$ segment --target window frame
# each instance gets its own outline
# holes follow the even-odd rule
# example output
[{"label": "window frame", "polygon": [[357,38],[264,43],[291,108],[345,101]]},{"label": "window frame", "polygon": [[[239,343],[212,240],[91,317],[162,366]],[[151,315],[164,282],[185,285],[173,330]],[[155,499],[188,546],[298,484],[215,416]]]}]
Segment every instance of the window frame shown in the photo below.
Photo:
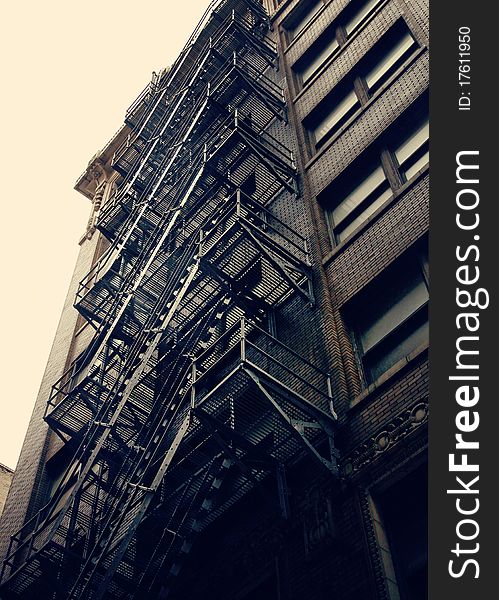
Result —
[{"label": "window frame", "polygon": [[[292,68],[299,90],[308,85],[322,67],[344,48],[357,33],[365,26],[372,16],[387,0],[373,0],[373,6],[370,7],[350,32],[347,31],[346,24],[351,14],[355,12],[355,6],[361,8],[364,4],[368,4],[372,0],[353,0],[347,4],[299,59],[293,64]],[[319,52],[323,52],[333,41],[336,42],[336,46],[327,54],[306,79],[303,76],[304,71],[313,64]],[[296,39],[296,35],[292,40]]]},{"label": "window frame", "polygon": [[[288,46],[301,36],[304,31],[325,6],[325,0],[302,0],[286,18],[282,24],[285,34],[286,42]],[[310,15],[308,19],[306,18],[308,14]],[[308,8],[312,9],[309,13]]]},{"label": "window frame", "polygon": [[[360,224],[345,235],[344,231],[350,228],[353,223],[366,212],[366,210],[374,204],[389,191],[389,196],[386,197],[382,205],[389,201],[393,194],[393,191],[382,165],[376,166],[375,161],[362,166],[368,174],[362,181],[360,185],[351,188],[350,192],[341,195],[341,200],[333,205],[330,210],[324,209],[330,237],[335,245],[339,244],[349,237],[360,225]],[[340,220],[336,221],[334,213],[340,206],[352,196],[371,175],[375,173],[380,168],[385,178],[364,196],[360,202],[355,206]],[[369,219],[369,215],[365,220]]]},{"label": "window frame", "polygon": [[[312,138],[316,150],[320,149],[336,131],[342,127],[362,106],[355,88],[355,82],[351,82],[350,78],[345,78],[340,85],[336,86],[332,94],[327,98],[334,98],[334,109],[327,112],[323,110],[319,112],[314,124],[308,127],[309,136]],[[351,95],[355,100],[347,110],[340,114],[330,127],[318,138],[317,131],[326,127],[328,121],[332,121],[333,114],[338,113],[342,103],[350,97]]]},{"label": "window frame", "polygon": [[[387,268],[357,294],[348,304],[345,310],[345,319],[350,328],[352,343],[358,360],[359,370],[366,388],[393,368],[402,360],[406,360],[421,344],[416,344],[386,367],[382,365],[383,357],[388,356],[409,341],[411,337],[423,326],[428,325],[429,291],[429,278],[427,238],[425,237]],[[360,311],[364,312],[368,298],[373,296],[381,288],[385,289],[395,287],[399,290],[407,289],[407,270],[412,275],[416,274],[419,278],[419,283],[411,289],[416,289],[417,285],[424,284],[426,291],[426,300],[403,318],[374,344],[364,352],[362,338],[362,331],[357,316]],[[386,314],[396,304],[388,304],[388,309],[379,314]],[[400,295],[400,300],[407,298],[411,292]],[[378,302],[377,306],[387,305],[386,296],[383,302]]]},{"label": "window frame", "polygon": [[[300,89],[304,88],[312,80],[323,65],[327,62],[342,49],[342,45],[338,38],[338,26],[334,27],[328,27],[311,46],[294,64],[292,68],[294,75]],[[306,70],[311,68],[317,60],[325,52],[332,43],[337,44],[334,48],[328,52],[311,72],[310,75],[305,78],[304,74]]]},{"label": "window frame", "polygon": [[[383,89],[387,83],[401,68],[410,63],[420,50],[421,46],[404,19],[401,16],[363,57],[333,88],[314,108],[303,120],[303,125],[313,154],[319,152],[330,139],[377,95],[379,91]],[[406,38],[412,39],[410,45],[400,57],[384,72],[375,85],[370,87],[366,80],[366,74],[372,65],[378,65],[383,64],[383,57],[402,40]],[[315,133],[319,128],[320,124],[325,122],[334,112],[336,106],[346,97],[353,92],[357,97],[354,110],[348,113],[348,117],[338,119],[318,140]]]},{"label": "window frame", "polygon": [[[392,150],[393,161],[401,179],[404,183],[409,181],[429,163],[429,118],[424,116],[420,119],[421,127],[414,132],[416,133],[410,136],[406,136],[404,141],[399,143],[398,147]],[[411,140],[416,137],[418,132],[426,129],[427,135],[423,139],[422,143],[419,144],[401,163],[398,154],[399,150]],[[428,155],[428,160],[421,166],[415,169],[413,168]]]},{"label": "window frame", "polygon": [[[429,161],[422,166],[407,179],[406,173],[399,164],[395,152],[411,138],[411,132],[418,131],[419,125],[429,123],[427,93],[411,108],[409,114],[403,113],[391,126],[382,139],[363,152],[338,178],[319,195],[318,200],[323,209],[331,243],[335,247],[347,240],[374,214],[389,202],[399,191],[402,187],[416,179],[423,170],[428,168]],[[387,184],[379,197],[381,197],[387,189],[392,191],[380,205],[368,214],[358,225],[345,235],[341,232],[372,206],[376,199],[369,201],[377,188],[368,195],[336,224],[334,218],[334,211],[373,173],[381,167]],[[419,156],[428,154],[429,142],[429,137],[403,162],[411,161],[416,154],[416,164]],[[365,175],[357,187],[351,187],[352,180],[358,181],[358,174],[360,170]],[[408,118],[412,124],[416,123],[415,127],[404,127],[402,135],[400,129],[401,121],[407,122]],[[333,201],[324,199],[324,196],[333,197]],[[355,171],[356,177],[352,177]]]}]

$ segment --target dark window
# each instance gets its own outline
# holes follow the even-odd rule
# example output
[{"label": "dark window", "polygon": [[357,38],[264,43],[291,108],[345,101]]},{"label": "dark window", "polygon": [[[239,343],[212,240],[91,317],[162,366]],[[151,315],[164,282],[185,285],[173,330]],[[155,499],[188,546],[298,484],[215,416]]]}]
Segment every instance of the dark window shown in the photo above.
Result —
[{"label": "dark window", "polygon": [[403,258],[386,270],[375,280],[360,292],[347,308],[347,320],[353,329],[367,384],[371,383],[399,361],[428,340],[428,289],[426,252],[411,252],[409,256]]},{"label": "dark window", "polygon": [[345,11],[344,23],[344,27],[346,35],[349,36],[360,26],[371,13],[377,4],[379,4],[379,0],[357,0],[350,3]]},{"label": "dark window", "polygon": [[323,0],[303,0],[286,20],[284,26],[287,32],[288,38],[289,41],[293,40],[308,24],[324,5]]},{"label": "dark window", "polygon": [[310,133],[315,143],[315,148],[320,148],[327,139],[345,123],[361,106],[359,98],[354,88],[353,82],[349,80],[345,82],[339,87],[335,88],[334,92],[327,98],[327,102],[321,104],[318,110],[315,111],[308,127]]},{"label": "dark window", "polygon": [[404,132],[400,132],[401,122],[395,123],[391,130],[387,132],[384,139],[354,163],[330,186],[317,198],[323,207],[333,243],[340,243],[352,233],[386,202],[402,185],[416,175],[429,163],[429,124],[426,102],[424,108],[416,110],[404,120]]},{"label": "dark window", "polygon": [[424,465],[376,497],[376,502],[385,527],[393,561],[400,595],[405,600],[425,600],[427,595],[428,546],[427,533],[428,516],[427,511],[428,480],[427,473],[427,465]]},{"label": "dark window", "polygon": [[[303,122],[316,149],[320,148],[334,133],[340,129],[361,106],[366,104],[374,93],[412,56],[418,47],[418,45],[403,21],[399,21],[335,88],[330,93],[312,112]],[[312,76],[308,71],[304,71],[308,76]]]},{"label": "dark window", "polygon": [[340,242],[347,237],[355,230],[391,197],[393,193],[381,164],[382,163],[372,164],[357,171],[356,178],[350,178],[349,185],[343,188],[337,197],[336,202],[331,202],[331,206],[326,208],[326,216],[330,231],[336,242]]},{"label": "dark window", "polygon": [[429,123],[428,116],[420,119],[416,125],[395,148],[393,152],[397,167],[403,180],[408,181],[417,173],[429,163]]},{"label": "dark window", "polygon": [[327,29],[321,37],[317,40],[300,60],[294,65],[294,69],[300,76],[302,85],[305,85],[330,56],[340,47],[337,34],[336,27],[332,27]]},{"label": "dark window", "polygon": [[300,77],[302,85],[306,84],[317,71],[339,48],[343,46],[360,27],[372,13],[378,4],[380,4],[380,0],[352,0],[334,21],[321,35],[312,45],[293,67],[295,71]]},{"label": "dark window", "polygon": [[362,65],[362,78],[369,94],[371,94],[384,84],[397,69],[406,62],[418,47],[417,43],[408,29],[402,22],[399,22],[374,48],[367,56]]}]

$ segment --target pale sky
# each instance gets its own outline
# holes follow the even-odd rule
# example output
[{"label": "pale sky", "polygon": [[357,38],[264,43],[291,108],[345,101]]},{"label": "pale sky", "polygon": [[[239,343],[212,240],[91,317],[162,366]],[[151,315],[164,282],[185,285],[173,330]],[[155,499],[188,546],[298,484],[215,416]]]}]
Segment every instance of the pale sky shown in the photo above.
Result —
[{"label": "pale sky", "polygon": [[0,148],[1,188],[3,225],[0,235],[1,278],[0,309],[2,340],[0,351],[0,463],[15,467],[50,349],[78,251],[78,241],[84,231],[90,208],[89,201],[73,190],[74,183],[95,153],[103,147],[121,125],[125,111],[150,79],[151,74],[174,61],[210,0],[100,0],[25,0],[17,2],[3,2],[0,11],[1,112],[2,134]]}]

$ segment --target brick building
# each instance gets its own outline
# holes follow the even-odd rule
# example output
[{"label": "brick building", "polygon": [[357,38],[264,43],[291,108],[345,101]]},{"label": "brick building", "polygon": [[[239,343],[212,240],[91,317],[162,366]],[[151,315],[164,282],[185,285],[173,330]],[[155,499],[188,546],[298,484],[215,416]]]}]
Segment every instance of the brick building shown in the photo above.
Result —
[{"label": "brick building", "polygon": [[426,493],[428,368],[428,8],[424,0],[265,0],[220,0],[212,4],[173,67],[155,76],[127,113],[124,126],[91,163],[75,187],[92,202],[92,212],[33,415],[0,526],[4,562],[1,598],[148,598],[244,600],[259,599],[415,600],[426,597]]}]

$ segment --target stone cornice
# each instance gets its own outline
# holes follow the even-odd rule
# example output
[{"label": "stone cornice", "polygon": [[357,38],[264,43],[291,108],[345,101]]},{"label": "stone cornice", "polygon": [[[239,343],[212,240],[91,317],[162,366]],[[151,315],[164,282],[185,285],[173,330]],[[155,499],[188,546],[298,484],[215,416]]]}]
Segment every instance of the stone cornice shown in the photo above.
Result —
[{"label": "stone cornice", "polygon": [[84,172],[78,179],[74,187],[74,189],[92,201],[93,201],[96,190],[115,173],[111,166],[111,161],[116,150],[126,138],[130,132],[128,127],[124,124],[121,128],[101,151],[96,153],[89,162]]}]

